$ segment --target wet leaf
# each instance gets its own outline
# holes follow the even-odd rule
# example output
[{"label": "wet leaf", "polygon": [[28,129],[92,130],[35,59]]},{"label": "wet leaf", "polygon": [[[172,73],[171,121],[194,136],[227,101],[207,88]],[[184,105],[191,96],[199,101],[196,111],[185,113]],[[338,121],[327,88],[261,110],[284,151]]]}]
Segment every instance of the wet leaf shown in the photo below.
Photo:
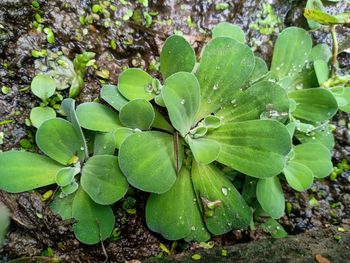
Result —
[{"label": "wet leaf", "polygon": [[30,113],[30,120],[34,127],[39,128],[41,124],[47,120],[52,119],[56,117],[56,113],[55,110],[49,107],[33,107]]},{"label": "wet leaf", "polygon": [[101,98],[104,100],[115,109],[119,111],[124,105],[128,103],[128,100],[122,96],[117,87],[118,86],[112,85],[103,85],[101,91]]},{"label": "wet leaf", "polygon": [[[247,227],[250,223],[252,216],[251,210],[239,193],[233,185],[220,170],[213,165],[201,165],[193,161],[191,174],[194,187],[197,197],[202,203],[202,213],[207,215],[206,216],[205,224],[210,232],[215,235],[221,235],[233,229],[239,229]],[[220,204],[215,208],[211,209],[210,204],[209,207],[207,201],[220,201]],[[208,216],[206,213],[208,210],[212,210],[212,216]]]},{"label": "wet leaf", "polygon": [[193,212],[192,213],[193,205],[193,200],[196,198],[192,188],[190,173],[186,168],[182,168],[174,184],[168,192],[161,194],[152,194],[147,201],[146,210],[146,218],[147,226],[153,231],[161,234],[165,238],[169,240],[176,240],[181,239],[187,236],[191,233],[191,229],[194,223]]},{"label": "wet leaf", "polygon": [[318,44],[312,48],[310,55],[310,59],[311,61],[315,61],[320,59],[326,61],[324,62],[329,62],[330,58],[332,57],[332,53],[329,46],[326,44]]},{"label": "wet leaf", "polygon": [[216,115],[221,118],[223,123],[227,123],[234,122],[259,119],[263,113],[274,114],[277,120],[287,120],[289,109],[289,102],[287,92],[277,84],[267,81],[261,81],[248,88],[245,92],[236,99],[232,100],[230,104],[217,112]]},{"label": "wet leaf", "polygon": [[115,135],[115,143],[117,148],[119,149],[121,145],[126,138],[136,132],[132,129],[128,128],[120,128],[116,130]]},{"label": "wet leaf", "polygon": [[73,218],[78,221],[73,226],[73,230],[77,239],[83,243],[88,244],[95,244],[100,242],[100,240],[104,240],[110,236],[114,227],[115,222],[115,218],[112,210],[110,206],[104,206],[97,204],[91,200],[89,196],[86,194],[82,188],[80,188],[75,195],[73,202],[72,213]]},{"label": "wet leaf", "polygon": [[45,102],[49,98],[55,93],[56,87],[56,83],[54,79],[47,75],[38,75],[33,78],[33,79],[31,83],[31,89],[34,95],[35,95]]},{"label": "wet leaf", "polygon": [[245,43],[245,34],[243,30],[238,26],[227,22],[221,22],[213,28],[212,33],[212,37],[213,39],[219,37],[228,37],[233,39],[239,42],[244,43]]},{"label": "wet leaf", "polygon": [[64,167],[63,166],[47,157],[32,153],[19,151],[10,151],[6,152],[0,153],[0,189],[12,193],[17,193],[35,189],[55,183],[55,176],[58,170]]},{"label": "wet leaf", "polygon": [[83,168],[82,172],[81,181],[81,186],[89,195],[93,201],[99,204],[105,205],[112,204],[122,198],[126,193],[128,189],[128,184],[126,179],[120,170],[118,161],[118,157],[111,155],[98,155],[92,157],[88,160]]},{"label": "wet leaf", "polygon": [[108,107],[98,103],[92,102],[88,102],[86,103],[80,104],[77,108],[76,112],[78,119],[80,123],[83,128],[95,131],[105,132],[109,132],[114,131],[118,128],[122,127],[117,113]]},{"label": "wet leaf", "polygon": [[284,238],[288,236],[288,234],[280,224],[275,220],[271,218],[269,218],[262,226],[264,230],[265,231],[269,233],[270,233],[273,238]]},{"label": "wet leaf", "polygon": [[295,27],[290,27],[283,30],[279,35],[275,44],[272,62],[271,67],[271,71],[279,78],[289,75],[293,76],[294,75],[302,70],[305,62],[308,58],[312,48],[312,40],[310,36],[304,29]]},{"label": "wet leaf", "polygon": [[174,146],[173,137],[168,134],[156,131],[150,132],[141,132],[128,136],[121,145],[119,151],[119,161],[121,169],[130,184],[137,188],[147,192],[159,193],[163,193],[169,190],[176,180],[176,173],[174,153]]},{"label": "wet leaf", "polygon": [[335,144],[334,139],[334,137],[331,131],[327,128],[323,130],[318,130],[314,131],[310,134],[300,133],[299,132],[295,134],[296,138],[303,144],[308,143],[317,143],[321,144],[325,146],[331,151],[333,148]]},{"label": "wet leaf", "polygon": [[318,82],[320,86],[329,79],[329,68],[327,62],[326,62],[323,60],[315,60],[314,63],[314,67],[315,71],[318,81]]},{"label": "wet leaf", "polygon": [[220,37],[212,40],[203,48],[202,56],[196,75],[201,88],[201,102],[200,107],[195,120],[199,120],[215,112],[223,106],[230,103],[237,95],[240,91],[240,89],[250,77],[253,71],[255,63],[254,55],[249,47],[230,38],[224,37]]},{"label": "wet leaf", "polygon": [[168,37],[165,42],[160,55],[160,71],[162,74],[164,81],[173,74],[179,72],[191,72],[194,67],[196,60],[194,51],[190,44],[182,36],[175,35]]},{"label": "wet leaf", "polygon": [[178,72],[166,79],[162,92],[162,94],[171,122],[175,129],[177,129],[183,137],[187,134],[194,123],[196,114],[198,110],[200,101],[200,89],[199,84],[196,78],[192,73],[182,72]]},{"label": "wet leaf", "polygon": [[140,99],[144,99],[148,101],[152,100],[156,95],[155,91],[154,93],[152,84],[153,78],[149,74],[144,71],[140,69],[135,68],[131,68],[122,72],[119,77],[118,84],[118,90],[125,98],[129,100]]},{"label": "wet leaf", "polygon": [[125,126],[129,128],[133,128],[133,129],[137,128],[141,130],[149,130],[153,122],[155,117],[155,113],[153,107],[151,103],[144,99],[134,99],[122,107],[119,114],[120,122]]},{"label": "wet leaf", "polygon": [[250,176],[261,178],[274,176],[281,172],[285,165],[285,158],[291,149],[291,139],[287,128],[282,124],[276,121],[270,120],[254,120],[250,121],[231,123],[225,124],[206,136],[211,139],[215,140],[221,144],[221,149],[217,161]]},{"label": "wet leaf", "polygon": [[295,190],[300,192],[310,188],[313,182],[313,172],[306,166],[301,163],[294,161],[289,161],[285,168],[283,172],[289,185]]},{"label": "wet leaf", "polygon": [[67,165],[73,157],[77,155],[79,151],[82,151],[79,140],[73,127],[71,123],[63,119],[59,118],[55,118],[47,121],[42,124],[37,131],[36,136],[36,142],[41,151],[54,160],[64,165]]},{"label": "wet leaf", "polygon": [[66,186],[70,184],[74,181],[74,176],[78,174],[80,172],[80,168],[74,167],[64,167],[58,171],[55,177],[55,180],[58,186],[62,186],[60,187]]},{"label": "wet leaf", "polygon": [[111,132],[107,133],[96,133],[94,143],[94,154],[92,155],[113,155],[115,151],[116,146],[115,141],[115,132]]},{"label": "wet leaf", "polygon": [[257,185],[257,190],[256,194],[259,202],[264,211],[269,214],[272,218],[277,219],[283,216],[285,208],[285,200],[282,188],[278,176],[263,179],[259,179]]},{"label": "wet leaf", "polygon": [[293,91],[288,94],[290,98],[295,100],[297,105],[296,110],[291,113],[294,117],[313,122],[319,122],[327,120],[334,116],[337,111],[338,105],[336,100],[333,95],[329,90],[321,88],[315,88],[311,89],[306,89]]},{"label": "wet leaf", "polygon": [[255,56],[255,64],[253,72],[250,78],[250,81],[253,82],[258,80],[264,76],[268,71],[268,69],[267,65],[264,60],[259,57]]}]

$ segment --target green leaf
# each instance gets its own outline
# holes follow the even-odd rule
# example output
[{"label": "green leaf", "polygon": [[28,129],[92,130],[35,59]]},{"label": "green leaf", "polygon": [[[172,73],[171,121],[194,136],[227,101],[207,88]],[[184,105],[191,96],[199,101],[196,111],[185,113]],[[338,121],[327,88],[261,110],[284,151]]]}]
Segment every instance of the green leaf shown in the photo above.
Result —
[{"label": "green leaf", "polygon": [[334,139],[334,137],[331,131],[327,128],[323,130],[317,130],[310,133],[311,134],[299,133],[299,132],[295,134],[296,138],[303,144],[308,143],[317,143],[321,144],[325,146],[331,151],[333,148],[335,144]]},{"label": "green leaf", "polygon": [[124,98],[115,85],[103,85],[101,91],[101,98],[104,100],[115,109],[119,111],[124,105],[128,103],[128,100]]},{"label": "green leaf", "polygon": [[216,129],[220,127],[221,125],[221,119],[219,117],[212,115],[210,115],[204,118],[204,123],[205,127],[209,128],[207,129],[209,130]]},{"label": "green leaf", "polygon": [[124,140],[129,136],[135,133],[136,132],[132,129],[128,128],[120,128],[116,130],[115,135],[115,144],[118,149],[119,149]]},{"label": "green leaf", "polygon": [[218,158],[220,152],[221,146],[217,141],[209,139],[203,138],[193,139],[189,136],[187,136],[187,141],[189,145],[193,155],[196,161],[202,164],[208,164],[214,161]]},{"label": "green leaf", "polygon": [[334,16],[326,13],[320,10],[306,8],[305,10],[304,8],[304,16],[309,20],[311,20],[323,25],[334,25],[348,23],[350,22],[350,13],[343,13],[335,15]]},{"label": "green leaf", "polygon": [[290,27],[283,30],[279,35],[275,44],[272,62],[271,67],[271,71],[279,78],[289,75],[295,75],[295,73],[300,72],[305,64],[310,52],[312,48],[312,40],[310,36],[304,29],[295,27]]},{"label": "green leaf", "polygon": [[195,53],[193,49],[189,43],[182,36],[174,35],[167,38],[162,49],[160,56],[160,71],[162,74],[164,81],[170,76],[175,73],[180,72],[191,72],[194,67],[196,60]]},{"label": "green leaf", "polygon": [[60,216],[62,219],[63,220],[71,219],[72,217],[72,207],[75,194],[67,195],[68,196],[61,197],[61,193],[60,193],[58,194],[57,194],[50,205],[50,207],[54,213],[60,215]]},{"label": "green leaf", "polygon": [[219,37],[229,37],[239,42],[244,43],[245,43],[245,34],[243,30],[238,26],[227,22],[221,22],[213,28],[212,33],[212,37],[213,39]]},{"label": "green leaf", "polygon": [[301,163],[294,161],[289,161],[285,168],[283,172],[289,185],[295,190],[300,192],[310,188],[313,182],[313,172],[306,166]]},{"label": "green leaf", "polygon": [[258,80],[264,76],[268,72],[268,68],[267,65],[264,60],[259,57],[255,56],[255,64],[253,72],[250,78],[250,81],[253,82],[257,81]]},{"label": "green leaf", "polygon": [[80,172],[80,168],[74,167],[64,167],[58,171],[55,177],[55,182],[56,180],[57,185],[62,187],[66,186],[70,184],[74,181],[74,176],[78,174]]},{"label": "green leaf", "polygon": [[78,190],[79,186],[79,184],[75,181],[77,180],[73,180],[70,184],[65,186],[61,187],[62,195],[70,195],[74,193]]},{"label": "green leaf", "polygon": [[126,193],[128,189],[128,184],[126,179],[120,170],[117,156],[107,155],[98,155],[92,157],[88,160],[83,168],[82,172],[81,181],[81,185],[85,191],[90,196],[93,201],[99,204],[105,205],[112,204],[122,198]]},{"label": "green leaf", "polygon": [[257,193],[256,191],[258,201],[265,212],[269,214],[272,218],[277,219],[283,216],[285,208],[285,200],[282,188],[278,176],[263,179],[259,179],[257,185]]},{"label": "green leaf", "polygon": [[[239,193],[233,185],[220,170],[213,165],[201,165],[193,161],[192,166],[192,172],[191,172],[194,188],[198,198],[202,203],[202,212],[206,219],[204,220],[208,230],[215,235],[220,235],[228,232],[233,229],[239,229],[247,227],[250,223],[252,218],[251,210]],[[218,205],[213,205],[214,202]]]},{"label": "green leaf", "polygon": [[201,88],[201,103],[199,112],[197,114],[196,120],[199,120],[215,112],[223,106],[231,102],[237,95],[240,91],[240,89],[250,77],[253,71],[255,63],[254,55],[249,47],[230,38],[224,37],[220,37],[212,40],[206,45],[203,51],[201,60],[196,75]]},{"label": "green leaf", "polygon": [[151,103],[144,99],[134,99],[122,107],[119,114],[120,122],[125,126],[131,128],[137,128],[143,130],[149,130],[153,122],[155,117],[155,113],[153,107]]},{"label": "green leaf", "polygon": [[90,102],[85,103],[81,104],[77,107],[76,113],[79,121],[82,127],[90,130],[104,132],[110,132],[115,130],[121,127],[121,123],[120,123],[118,114],[114,111],[108,107],[98,103]]},{"label": "green leaf", "polygon": [[333,166],[331,160],[331,156],[332,158],[331,152],[328,148],[321,144],[317,143],[304,143],[306,144],[301,144],[294,147],[294,158],[291,160],[302,164],[309,168],[313,173],[314,177],[319,178],[323,178],[327,176],[332,172]]},{"label": "green leaf", "polygon": [[318,82],[320,86],[329,79],[329,68],[327,62],[326,62],[323,60],[317,60],[315,61],[314,62],[314,68],[318,81]]},{"label": "green leaf", "polygon": [[153,231],[161,234],[165,238],[169,240],[176,240],[184,238],[191,234],[191,229],[194,223],[193,212],[193,204],[195,197],[192,187],[191,179],[189,171],[185,168],[182,168],[174,184],[170,190],[162,194],[151,194],[147,202],[146,209],[146,218],[147,226]]},{"label": "green leaf", "polygon": [[200,101],[200,87],[198,82],[196,78],[192,73],[183,72],[179,72],[174,74],[170,77],[166,79],[162,92],[163,99],[167,108],[172,125],[178,130],[183,137],[188,133],[194,123],[196,114],[198,110]]},{"label": "green leaf", "polygon": [[174,129],[165,118],[164,116],[155,109],[155,118],[153,122],[152,127],[173,133],[174,131]]},{"label": "green leaf", "polygon": [[315,88],[309,89],[297,90],[289,93],[289,98],[294,99],[297,105],[296,110],[291,113],[294,117],[313,122],[319,122],[327,120],[334,116],[338,109],[338,105],[336,100],[333,95],[329,90],[322,88]]},{"label": "green leaf", "polygon": [[330,89],[333,94],[335,97],[336,98],[339,109],[347,113],[350,113],[350,87],[336,87]]},{"label": "green leaf", "polygon": [[6,234],[6,231],[8,227],[10,224],[10,212],[7,207],[0,203],[0,248],[2,247],[3,243],[3,239]]},{"label": "green leaf", "polygon": [[220,117],[223,123],[226,123],[242,121],[258,119],[264,114],[268,116],[273,115],[276,120],[284,120],[288,117],[289,107],[289,101],[288,96],[285,90],[275,83],[267,81],[262,81],[256,83],[248,89],[240,96],[222,109],[217,112],[216,116]]},{"label": "green leaf", "polygon": [[39,128],[41,124],[47,120],[52,119],[56,117],[56,113],[55,110],[49,107],[35,107],[31,110],[30,115],[30,120],[34,127]]},{"label": "green leaf", "polygon": [[280,224],[275,220],[271,218],[269,218],[263,225],[262,223],[262,227],[264,231],[270,233],[273,238],[284,238],[288,236],[288,234]]},{"label": "green leaf", "polygon": [[73,226],[73,230],[77,239],[83,243],[92,245],[100,242],[100,240],[104,240],[110,236],[114,227],[115,222],[115,218],[113,214],[112,208],[109,206],[104,206],[97,204],[91,200],[89,196],[80,188],[75,195],[74,202],[73,200],[72,214],[73,218],[78,221]]},{"label": "green leaf", "polygon": [[0,153],[0,189],[12,193],[17,193],[35,189],[55,183],[55,176],[58,170],[60,170],[63,166],[44,156],[28,152],[14,151],[10,151],[6,152]]},{"label": "green leaf", "polygon": [[[323,4],[321,0],[308,0],[306,6],[307,9],[321,10],[322,12],[324,9],[324,8]],[[321,25],[318,23],[312,20],[307,20],[308,24],[311,29],[318,29]]]},{"label": "green leaf", "polygon": [[54,160],[64,165],[68,164],[74,156],[77,156],[78,152],[83,150],[80,145],[79,140],[73,127],[71,123],[63,119],[59,118],[55,118],[47,121],[42,124],[37,131],[36,136],[36,142],[41,151]]},{"label": "green leaf", "polygon": [[261,178],[274,176],[280,173],[284,169],[287,154],[291,151],[291,138],[287,129],[284,125],[276,121],[270,120],[251,120],[253,121],[238,122],[225,124],[208,135],[208,138],[215,140],[221,144],[221,149],[217,161],[250,176]]},{"label": "green leaf", "polygon": [[140,69],[135,68],[131,68],[122,72],[119,78],[118,83],[118,87],[119,91],[125,98],[129,100],[140,99],[144,99],[148,101],[152,100],[156,95],[156,94],[153,90],[152,82],[153,80],[152,76]]},{"label": "green leaf", "polygon": [[55,93],[56,88],[56,84],[55,80],[48,75],[38,75],[33,78],[33,79],[31,83],[31,89],[34,95],[38,97],[45,102],[49,98]]},{"label": "green leaf", "polygon": [[119,161],[121,170],[130,184],[137,188],[147,192],[159,193],[163,193],[169,190],[176,180],[176,172],[174,152],[174,145],[173,138],[171,135],[161,132],[154,131],[150,132],[139,132],[127,137],[121,145],[119,151]]},{"label": "green leaf", "polygon": [[115,141],[115,132],[111,132],[107,133],[96,133],[94,143],[94,154],[92,155],[113,155],[115,151],[116,146]]},{"label": "green leaf", "polygon": [[81,148],[85,149],[83,151],[79,151],[78,154],[80,160],[85,160],[89,155],[88,149],[84,133],[83,132],[77,116],[76,114],[75,107],[75,100],[70,98],[67,98],[62,101],[61,106],[67,118],[72,124],[75,130],[80,142]]},{"label": "green leaf", "polygon": [[330,58],[332,57],[332,53],[328,45],[326,44],[318,44],[312,48],[310,55],[310,59],[311,61],[315,61],[320,59],[326,61],[324,62],[329,62]]}]

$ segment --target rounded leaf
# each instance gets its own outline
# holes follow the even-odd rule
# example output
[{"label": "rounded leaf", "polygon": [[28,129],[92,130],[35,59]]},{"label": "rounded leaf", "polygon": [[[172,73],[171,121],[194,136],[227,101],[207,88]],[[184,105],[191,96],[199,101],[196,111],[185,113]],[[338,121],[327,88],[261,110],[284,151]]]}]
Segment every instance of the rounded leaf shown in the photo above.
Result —
[{"label": "rounded leaf", "polygon": [[128,103],[128,100],[123,97],[120,93],[116,85],[103,85],[101,91],[101,98],[104,100],[115,109],[119,111],[124,105]]},{"label": "rounded leaf", "polygon": [[167,38],[162,49],[160,56],[160,71],[162,74],[164,80],[173,74],[179,72],[191,72],[195,65],[196,60],[194,51],[190,44],[182,36],[174,35]]},{"label": "rounded leaf", "polygon": [[137,128],[141,130],[149,130],[155,118],[155,113],[153,107],[151,103],[144,99],[134,99],[122,107],[119,114],[120,122],[125,126],[133,129]]},{"label": "rounded leaf", "polygon": [[205,138],[191,139],[193,138],[188,137],[187,141],[189,145],[195,159],[198,163],[204,164],[208,164],[214,161],[218,158],[220,152],[221,146],[217,141]]},{"label": "rounded leaf", "polygon": [[31,89],[34,95],[35,95],[41,99],[41,100],[45,101],[49,98],[55,93],[56,87],[56,82],[53,78],[48,75],[38,75],[33,78],[33,79],[31,83]]},{"label": "rounded leaf", "polygon": [[176,168],[174,154],[174,145],[173,138],[171,135],[161,132],[154,131],[150,132],[138,132],[127,137],[121,145],[119,151],[119,161],[121,170],[130,184],[137,188],[147,192],[159,193],[163,193],[169,190],[176,180]]},{"label": "rounded leaf", "polygon": [[212,33],[212,37],[213,39],[219,37],[228,37],[232,38],[237,41],[243,43],[245,42],[245,34],[243,30],[238,26],[227,22],[221,22],[213,28]]},{"label": "rounded leaf", "polygon": [[80,172],[80,169],[78,169],[74,167],[64,167],[58,171],[55,177],[55,182],[56,180],[57,185],[62,186],[60,187],[66,186],[70,184],[74,181],[74,176]]},{"label": "rounded leaf", "polygon": [[47,121],[42,124],[37,131],[36,136],[36,142],[41,151],[51,158],[60,163],[67,166],[74,156],[77,156],[78,152],[83,150],[80,145],[78,137],[71,123],[63,119],[59,118],[55,118]]},{"label": "rounded leaf", "polygon": [[122,198],[126,193],[128,189],[128,184],[126,179],[119,169],[118,159],[116,156],[108,155],[97,155],[90,158],[83,167],[81,179],[81,185],[85,191],[91,198],[95,202],[99,204],[104,205],[112,204]]},{"label": "rounded leaf", "polygon": [[76,113],[79,121],[82,127],[91,130],[95,131],[106,132],[115,131],[116,129],[121,127],[121,123],[120,123],[118,114],[107,106],[98,103],[92,102],[89,102],[81,104],[77,107]]},{"label": "rounded leaf", "polygon": [[285,200],[282,188],[278,176],[263,179],[259,179],[257,185],[256,194],[258,201],[265,212],[269,214],[272,218],[277,219],[283,216],[285,208]]},{"label": "rounded leaf", "polygon": [[72,210],[72,214],[73,218],[78,222],[73,225],[73,228],[76,238],[83,243],[92,245],[104,240],[110,236],[114,227],[115,222],[115,218],[111,206],[104,206],[97,204],[93,201],[90,198],[84,191],[81,187],[75,195],[73,202]]},{"label": "rounded leaf", "polygon": [[30,113],[30,120],[33,126],[37,128],[39,128],[41,124],[47,120],[52,119],[56,117],[56,113],[55,110],[50,107],[36,107],[32,109]]},{"label": "rounded leaf", "polygon": [[140,69],[135,68],[131,68],[122,72],[119,77],[118,84],[118,90],[125,98],[129,100],[140,99],[144,99],[148,101],[152,100],[156,95],[155,91],[154,93],[152,84],[153,78],[149,74],[144,71]]},{"label": "rounded leaf", "polygon": [[288,163],[283,171],[284,174],[288,183],[294,190],[299,191],[303,191],[311,187],[311,186],[313,182],[313,172],[306,166],[300,163],[293,161],[288,162]]}]

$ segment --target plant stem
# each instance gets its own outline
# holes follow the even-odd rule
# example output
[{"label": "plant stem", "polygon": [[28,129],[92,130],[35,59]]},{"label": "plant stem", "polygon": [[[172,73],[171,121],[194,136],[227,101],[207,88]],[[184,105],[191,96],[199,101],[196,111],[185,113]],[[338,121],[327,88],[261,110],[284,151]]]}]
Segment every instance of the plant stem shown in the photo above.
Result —
[{"label": "plant stem", "polygon": [[331,75],[332,73],[332,78],[334,78],[336,77],[337,57],[339,48],[336,33],[336,25],[333,25],[330,27],[332,39],[332,68]]}]

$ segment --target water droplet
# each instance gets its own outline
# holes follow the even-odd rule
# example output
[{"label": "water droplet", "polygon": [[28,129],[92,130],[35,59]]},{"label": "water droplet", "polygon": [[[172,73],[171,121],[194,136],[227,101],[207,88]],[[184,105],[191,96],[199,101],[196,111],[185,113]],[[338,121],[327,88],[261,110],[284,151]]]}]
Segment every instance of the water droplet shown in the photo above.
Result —
[{"label": "water droplet", "polygon": [[221,190],[224,196],[227,196],[228,192],[228,189],[226,187],[222,187]]},{"label": "water droplet", "polygon": [[214,92],[215,91],[219,89],[219,87],[216,83],[213,87]]},{"label": "water droplet", "polygon": [[208,105],[209,104],[213,102],[212,101],[209,97],[207,100]]},{"label": "water droplet", "polygon": [[276,67],[276,70],[279,71],[280,69],[280,67]]},{"label": "water droplet", "polygon": [[151,83],[150,83],[146,85],[145,86],[145,91],[149,93],[151,93],[153,91],[153,87]]},{"label": "water droplet", "polygon": [[183,99],[179,102],[183,105],[185,104],[185,100]]},{"label": "water droplet", "polygon": [[83,151],[86,149],[83,147],[81,147],[80,150]]},{"label": "water droplet", "polygon": [[191,229],[193,231],[195,231],[196,230],[195,226],[192,226]]},{"label": "water droplet", "polygon": [[220,69],[220,66],[217,66],[215,67],[217,71],[218,70]]},{"label": "water droplet", "polygon": [[237,103],[236,102],[236,99],[234,99],[230,102],[233,104]]},{"label": "water droplet", "polygon": [[317,138],[313,137],[311,138],[314,140]]},{"label": "water droplet", "polygon": [[180,221],[182,218],[182,216],[180,216],[179,219]]}]

